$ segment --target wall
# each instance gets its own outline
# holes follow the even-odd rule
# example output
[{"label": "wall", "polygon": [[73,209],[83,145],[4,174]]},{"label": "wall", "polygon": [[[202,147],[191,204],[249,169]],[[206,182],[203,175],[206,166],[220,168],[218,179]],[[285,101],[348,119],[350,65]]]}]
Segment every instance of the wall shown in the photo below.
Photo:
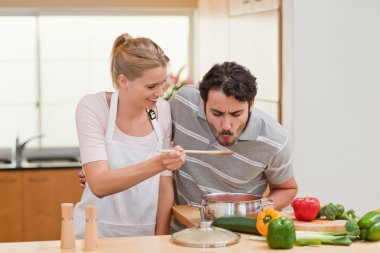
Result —
[{"label": "wall", "polygon": [[351,0],[284,0],[284,6],[284,107],[284,123],[291,131],[293,139],[296,178],[299,184],[299,196],[318,196],[323,203],[338,202],[361,213],[380,207],[380,157],[379,153],[380,133],[380,97],[380,17],[377,12],[380,8],[380,1],[374,0],[357,1]]},{"label": "wall", "polygon": [[49,9],[54,8],[110,8],[112,7],[117,8],[121,7],[136,8],[195,8],[197,5],[197,0],[183,0],[179,1],[173,0],[106,0],[108,1],[100,0],[77,0],[73,1],[59,0],[0,0],[0,8],[13,8],[18,9],[23,8],[28,9],[35,8],[39,10],[47,8]]},{"label": "wall", "polygon": [[[261,2],[258,7],[256,1],[226,0],[199,0],[195,19],[194,32],[194,55],[194,71],[195,81],[201,80],[203,75],[216,63],[220,63],[226,61],[235,61],[249,68],[253,74],[257,77],[258,89],[258,94],[255,101],[255,106],[263,110],[276,119],[280,121],[280,113],[279,106],[281,102],[279,87],[280,78],[279,65],[279,30],[278,19],[279,21],[278,1],[274,0],[268,0]],[[266,8],[266,10],[258,10],[261,6]],[[251,10],[249,6],[253,6]]]}]

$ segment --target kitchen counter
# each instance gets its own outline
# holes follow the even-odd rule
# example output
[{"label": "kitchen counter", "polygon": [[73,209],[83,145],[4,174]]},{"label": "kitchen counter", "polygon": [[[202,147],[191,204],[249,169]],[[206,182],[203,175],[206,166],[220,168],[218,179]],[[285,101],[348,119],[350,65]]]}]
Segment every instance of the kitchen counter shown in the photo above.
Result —
[{"label": "kitchen counter", "polygon": [[22,161],[21,166],[16,166],[16,164],[12,163],[11,154],[11,148],[0,148],[0,171],[5,170],[13,170],[48,169],[55,168],[53,169],[72,168],[79,168],[82,166],[80,162],[79,153],[79,147],[67,147],[65,148],[27,148],[23,153],[23,157]]},{"label": "kitchen counter", "polygon": [[[158,236],[136,237],[110,238],[100,239],[98,252],[122,252],[145,253],[150,252],[154,253],[173,252],[180,253],[221,252],[226,253],[231,252],[235,253],[262,252],[269,252],[267,251],[279,252],[270,249],[265,242],[249,240],[249,235],[242,234],[242,237],[239,243],[225,247],[217,248],[194,248],[181,246],[173,243],[170,236]],[[89,252],[83,250],[83,240],[77,240],[76,245],[76,250],[60,250],[60,241],[25,242],[15,243],[0,243],[0,253],[22,253],[26,252],[31,253],[42,253],[47,252],[52,253]],[[293,248],[285,252],[322,252],[367,253],[380,252],[380,242],[370,242],[360,241],[354,243],[349,246],[340,246],[324,245],[316,247],[306,246]]]},{"label": "kitchen counter", "polygon": [[1,172],[2,171],[12,171],[33,170],[37,170],[56,169],[60,169],[77,168],[81,168],[82,166],[83,165],[79,162],[35,162],[31,163],[22,163],[22,167],[17,167],[13,164],[0,164],[0,174]]}]

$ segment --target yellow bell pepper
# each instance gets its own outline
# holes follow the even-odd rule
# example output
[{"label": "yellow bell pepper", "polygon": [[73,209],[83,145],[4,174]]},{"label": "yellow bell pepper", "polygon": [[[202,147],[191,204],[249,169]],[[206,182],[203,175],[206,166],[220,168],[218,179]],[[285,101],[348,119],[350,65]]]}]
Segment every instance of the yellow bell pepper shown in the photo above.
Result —
[{"label": "yellow bell pepper", "polygon": [[258,214],[257,219],[256,227],[259,233],[263,236],[267,236],[268,232],[268,226],[270,221],[276,219],[277,219],[283,215],[279,212],[271,208],[269,208],[263,211]]},{"label": "yellow bell pepper", "polygon": [[380,212],[380,208],[378,208],[377,211]]}]

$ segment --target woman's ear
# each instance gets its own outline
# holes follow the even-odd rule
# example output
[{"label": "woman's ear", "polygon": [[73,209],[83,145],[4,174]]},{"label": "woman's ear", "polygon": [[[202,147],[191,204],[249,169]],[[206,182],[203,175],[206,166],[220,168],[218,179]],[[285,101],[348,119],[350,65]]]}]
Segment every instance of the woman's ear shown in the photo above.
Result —
[{"label": "woman's ear", "polygon": [[124,75],[120,74],[121,75],[117,75],[119,76],[117,77],[119,85],[121,88],[125,88],[127,85],[128,80],[127,79]]}]

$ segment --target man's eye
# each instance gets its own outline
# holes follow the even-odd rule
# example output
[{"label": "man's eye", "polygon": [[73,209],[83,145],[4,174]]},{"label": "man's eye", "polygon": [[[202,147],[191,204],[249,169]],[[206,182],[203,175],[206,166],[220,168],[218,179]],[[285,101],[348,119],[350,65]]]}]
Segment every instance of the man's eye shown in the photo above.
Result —
[{"label": "man's eye", "polygon": [[213,115],[217,117],[223,116],[222,115],[222,113],[218,113],[214,112]]},{"label": "man's eye", "polygon": [[153,86],[147,86],[148,89],[154,89],[155,88],[154,84]]},{"label": "man's eye", "polygon": [[242,114],[240,113],[235,113],[231,114],[233,117],[238,117]]}]

